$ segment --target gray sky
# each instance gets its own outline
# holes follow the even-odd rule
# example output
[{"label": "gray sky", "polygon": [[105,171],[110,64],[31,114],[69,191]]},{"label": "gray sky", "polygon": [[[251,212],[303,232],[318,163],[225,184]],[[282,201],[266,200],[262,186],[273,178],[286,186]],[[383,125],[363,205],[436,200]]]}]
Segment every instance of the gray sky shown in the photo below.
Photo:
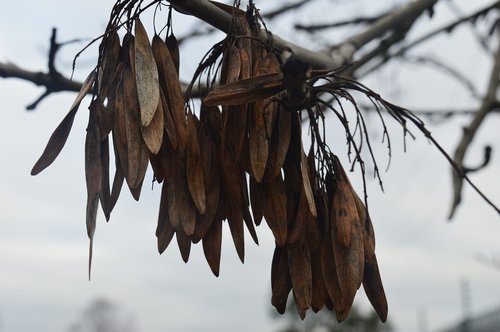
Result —
[{"label": "gray sky", "polygon": [[[280,323],[273,320],[270,299],[270,266],[274,245],[271,233],[264,224],[257,229],[261,246],[254,245],[247,234],[245,265],[240,264],[226,226],[223,247],[220,278],[214,277],[205,261],[200,245],[194,245],[188,265],[182,262],[174,241],[162,256],[157,254],[155,232],[160,189],[157,184],[152,191],[146,183],[139,204],[124,189],[108,225],[100,214],[94,246],[92,282],[87,281],[87,258],[88,242],[85,229],[85,191],[83,163],[84,141],[88,102],[83,102],[67,144],[55,163],[38,176],[29,176],[30,169],[41,153],[51,133],[66,113],[75,95],[71,93],[60,93],[45,99],[33,113],[23,109],[43,92],[28,82],[1,79],[0,84],[0,267],[0,331],[49,332],[65,331],[91,301],[99,297],[105,297],[118,304],[127,315],[133,316],[137,331],[234,331],[274,331]],[[380,191],[375,181],[369,181],[369,204],[377,238],[377,255],[389,303],[389,318],[399,331],[417,332],[417,312],[425,309],[429,331],[453,322],[462,315],[460,280],[469,279],[473,314],[500,305],[500,272],[476,261],[477,254],[500,255],[498,240],[500,225],[498,216],[467,186],[464,193],[465,205],[461,206],[453,223],[445,222],[451,199],[451,187],[449,167],[443,157],[419,134],[416,142],[408,141],[408,151],[403,153],[400,128],[390,125],[394,146],[391,168],[383,175],[385,194]],[[9,61],[33,70],[45,70],[48,44],[52,27],[58,27],[59,41],[98,36],[103,30],[113,1],[29,1],[0,1],[0,61]],[[439,74],[428,80],[430,72],[411,66],[400,67],[395,65],[379,76],[367,78],[366,83],[400,104],[410,107],[474,106],[472,99],[458,86]],[[453,42],[443,37],[421,49],[423,54],[436,54],[441,58],[458,64],[476,80],[483,92],[490,61],[483,58],[470,34],[464,28]],[[476,184],[498,204],[500,200],[500,159],[494,150],[494,159],[485,170],[472,176]],[[467,159],[474,163],[481,159],[483,145],[500,142],[499,118],[492,116],[480,130]],[[431,126],[433,133],[450,152],[454,148],[466,119],[458,118],[445,125]],[[212,41],[199,38],[182,50],[183,69],[189,74]],[[59,70],[69,74],[72,57],[83,44],[64,47],[57,61]],[[78,63],[76,77],[82,80],[95,60],[94,49],[83,54]],[[271,29],[284,37],[300,42],[307,41],[307,37],[286,30],[287,17]],[[342,134],[336,134],[333,124],[329,142],[345,161],[345,142]],[[324,17],[324,8],[314,7],[300,18],[304,21]],[[180,35],[194,24],[176,18],[175,32]],[[480,6],[489,1],[464,1],[457,1],[463,8]],[[356,300],[365,310],[371,310],[361,289]],[[376,116],[369,120],[376,142],[379,128]],[[386,158],[385,145],[375,145],[382,164]],[[371,11],[358,3],[349,7],[358,14]],[[437,23],[421,22],[416,34],[429,29]],[[360,190],[359,174],[352,174],[356,186]],[[435,19],[442,23],[450,16],[445,13]],[[331,7],[334,2],[322,1]]]}]

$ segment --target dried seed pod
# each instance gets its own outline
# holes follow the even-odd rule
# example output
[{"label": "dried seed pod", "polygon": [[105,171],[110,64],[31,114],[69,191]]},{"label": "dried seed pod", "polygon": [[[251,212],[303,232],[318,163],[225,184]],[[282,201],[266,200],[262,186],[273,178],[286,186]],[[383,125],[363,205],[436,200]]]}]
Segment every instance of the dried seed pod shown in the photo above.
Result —
[{"label": "dried seed pod", "polygon": [[165,44],[166,44],[170,54],[172,58],[172,61],[176,70],[176,71],[179,76],[180,59],[180,55],[178,42],[176,38],[172,32],[170,35],[166,37]]},{"label": "dried seed pod", "polygon": [[158,248],[159,253],[162,254],[170,243],[172,239],[175,232],[174,228],[173,228],[169,219],[168,206],[168,199],[167,184],[164,182],[162,186],[162,190],[160,202],[158,219],[156,231],[157,240]]},{"label": "dried seed pod", "polygon": [[166,100],[163,90],[160,90],[160,102],[162,106],[161,106],[164,114],[163,119],[164,117],[164,127],[168,137],[170,144],[175,151],[177,148],[177,135],[175,125],[170,108]]},{"label": "dried seed pod", "polygon": [[363,285],[366,294],[369,300],[376,312],[382,322],[386,322],[388,311],[388,305],[377,262],[374,245],[366,231],[363,238],[364,240],[364,262]]},{"label": "dried seed pod", "polygon": [[219,155],[222,173],[225,175],[221,177],[222,191],[224,198],[225,208],[232,237],[239,257],[242,262],[244,261],[244,244],[243,221],[243,208],[242,195],[241,172],[234,155],[231,151],[226,149],[220,152]]},{"label": "dried seed pod", "polygon": [[263,188],[256,182],[254,178],[250,176],[249,180],[250,182],[250,198],[253,218],[254,217],[255,225],[259,226],[264,215],[264,200],[265,196]]},{"label": "dried seed pod", "polygon": [[264,176],[262,181],[266,182],[271,180],[278,175],[282,168],[287,154],[290,142],[291,124],[291,113],[280,106],[277,111],[276,121],[274,123],[274,127],[272,131],[270,144],[269,145],[269,155]]},{"label": "dried seed pod", "polygon": [[264,174],[269,153],[269,143],[266,131],[264,113],[268,107],[264,108],[264,101],[256,101],[251,107],[247,125],[248,126],[249,144],[250,161],[252,168],[252,173],[257,182],[261,182]]},{"label": "dried seed pod", "polygon": [[185,234],[182,228],[179,228],[176,232],[176,238],[181,256],[184,262],[186,263],[188,262],[191,248],[191,241],[189,237]]},{"label": "dried seed pod", "polygon": [[[326,289],[330,299],[331,299],[336,315],[338,321],[340,322],[346,319],[351,307],[346,305],[339,282],[335,260],[335,256],[332,243],[330,236],[324,236],[321,251],[321,265]],[[326,230],[330,232],[330,226],[328,225]]]},{"label": "dried seed pod", "polygon": [[101,100],[103,100],[107,97],[109,93],[113,91],[116,85],[113,81],[117,66],[119,65],[122,51],[119,36],[116,31],[113,31],[102,41],[100,50],[102,53],[102,58],[98,73],[98,95]]},{"label": "dried seed pod", "polygon": [[214,222],[218,207],[220,198],[220,189],[219,166],[216,156],[217,156],[217,149],[209,132],[209,130],[206,122],[200,123],[199,135],[201,163],[203,171],[206,202],[205,214],[198,213],[196,223],[195,232],[192,239],[194,243],[196,243],[203,238],[213,222]]},{"label": "dried seed pod", "polygon": [[135,79],[130,68],[125,68],[123,76],[124,105],[125,125],[127,140],[128,169],[126,173],[127,182],[135,199],[138,199],[137,190],[134,195],[134,189],[140,189],[146,172],[149,160],[149,154],[146,146],[142,138],[140,126],[139,111]]},{"label": "dried seed pod", "polygon": [[266,221],[274,236],[276,242],[278,246],[285,246],[287,239],[287,197],[284,184],[281,175],[277,175],[271,182],[264,184],[254,183],[258,186],[260,186],[260,190],[262,194],[263,207],[264,216]]},{"label": "dried seed pod", "polygon": [[158,105],[160,101],[159,88],[159,80],[158,71],[150,42],[146,31],[139,18],[135,19],[135,29],[134,60],[135,70],[134,72],[136,80],[137,92],[140,109],[140,115],[141,125],[145,127],[149,126],[158,108]]},{"label": "dried seed pod", "polygon": [[293,210],[289,207],[288,211],[290,211],[288,221],[289,219],[289,229],[287,243],[294,243],[300,240],[304,235],[306,228],[306,224],[309,216],[315,217],[310,214],[306,196],[304,191],[302,188],[297,204],[293,199],[293,204],[295,205]]},{"label": "dried seed pod", "polygon": [[222,239],[222,220],[216,220],[212,222],[208,230],[202,240],[204,254],[207,261],[214,275],[218,277],[220,268],[221,247]]},{"label": "dried seed pod", "polygon": [[[248,105],[242,103],[242,105],[223,107],[223,115],[224,123],[222,137],[222,145],[231,148],[239,161],[240,157],[244,141],[247,134],[246,130],[247,122],[247,113]],[[223,65],[221,72],[221,82],[227,83],[250,77],[250,65],[245,51],[234,46],[230,46],[227,52],[227,56],[224,58]]]},{"label": "dried seed pod", "polygon": [[95,231],[98,206],[101,193],[102,177],[102,170],[100,157],[100,136],[94,112],[89,112],[89,123],[87,128],[87,132],[85,144],[85,173],[87,192],[86,220],[87,234],[90,240],[89,249],[89,280],[90,278],[92,255],[93,238]]},{"label": "dried seed pod", "polygon": [[141,126],[141,130],[143,139],[148,149],[153,155],[159,153],[163,140],[164,128],[165,126],[163,104],[160,102],[158,105],[152,120],[151,121],[148,126]]},{"label": "dried seed pod", "polygon": [[186,153],[186,167],[187,179],[189,191],[199,213],[204,214],[206,210],[206,203],[204,175],[201,158],[199,141],[198,140],[198,131],[196,127],[196,122],[199,120],[189,111],[187,118],[189,138],[188,139]]},{"label": "dried seed pod", "polygon": [[76,113],[83,98],[89,93],[92,88],[95,77],[95,71],[92,71],[88,76],[84,82],[81,89],[70,108],[70,110],[52,134],[41,156],[34,166],[31,172],[31,175],[36,175],[42,171],[52,163],[57,157],[64,146],[71,130]]},{"label": "dried seed pod", "polygon": [[182,94],[178,75],[171,55],[166,45],[159,36],[155,35],[152,42],[152,48],[155,60],[158,67],[160,89],[163,91],[171,113],[177,135],[178,148],[184,151],[188,138],[188,132],[186,120],[186,114],[184,108],[184,100]]},{"label": "dried seed pod", "polygon": [[295,243],[287,244],[287,255],[294,295],[296,300],[296,305],[299,312],[304,311],[305,312],[310,306],[312,298],[312,281],[311,258],[307,241],[305,236]]},{"label": "dried seed pod", "polygon": [[292,283],[288,264],[287,249],[284,247],[276,245],[272,260],[271,271],[271,284],[272,294],[271,303],[281,315],[285,312],[288,295],[292,288]]},{"label": "dried seed pod", "polygon": [[115,155],[118,160],[122,170],[123,175],[126,176],[128,172],[128,163],[127,132],[125,116],[125,102],[124,89],[123,70],[122,70],[118,84],[116,88],[115,101],[115,123],[113,131],[114,145]]}]

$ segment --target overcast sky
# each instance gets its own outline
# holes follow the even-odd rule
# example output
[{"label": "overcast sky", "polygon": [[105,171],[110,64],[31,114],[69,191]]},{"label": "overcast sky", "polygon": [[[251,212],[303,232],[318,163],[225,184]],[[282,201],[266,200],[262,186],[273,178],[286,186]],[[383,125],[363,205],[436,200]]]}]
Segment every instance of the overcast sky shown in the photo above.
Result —
[{"label": "overcast sky", "polygon": [[[85,228],[86,195],[83,164],[84,142],[88,101],[83,103],[66,146],[54,164],[36,177],[29,176],[31,168],[41,153],[51,133],[66,113],[75,96],[71,93],[59,93],[44,100],[34,112],[26,112],[24,108],[44,91],[25,81],[0,79],[0,289],[0,331],[32,332],[63,332],[80,317],[82,310],[96,298],[104,297],[118,304],[125,316],[131,317],[138,332],[180,331],[275,331],[280,323],[273,319],[270,297],[270,266],[274,245],[271,233],[264,224],[258,228],[260,246],[253,245],[247,233],[246,262],[241,265],[225,227],[220,278],[214,277],[205,261],[200,244],[193,247],[189,264],[183,264],[174,241],[162,256],[157,254],[155,232],[161,186],[145,185],[139,204],[124,190],[108,224],[99,216],[95,240],[92,281],[87,280],[88,241]],[[463,201],[452,224],[446,221],[451,199],[450,169],[443,157],[420,134],[415,142],[409,140],[407,152],[403,153],[400,128],[390,125],[394,147],[391,168],[383,176],[385,193],[381,192],[375,181],[369,181],[369,204],[377,238],[377,255],[389,303],[389,317],[398,331],[414,332],[418,330],[417,313],[425,313],[428,331],[432,331],[458,320],[463,312],[460,288],[460,280],[469,280],[472,312],[476,314],[500,305],[500,272],[478,261],[477,255],[499,255],[500,218],[467,186]],[[59,41],[94,37],[103,32],[113,1],[28,1],[0,1],[0,62],[11,62],[32,70],[45,70],[51,28],[57,26]],[[441,75],[428,79],[431,72],[411,66],[399,67],[395,64],[381,75],[368,78],[365,83],[407,107],[460,107],[477,105],[464,90]],[[484,92],[490,61],[483,57],[471,35],[463,28],[453,41],[441,38],[421,49],[424,54],[432,53],[461,66]],[[472,176],[476,184],[498,204],[500,200],[500,157],[495,149],[492,162],[485,170]],[[492,115],[478,133],[467,159],[472,163],[480,162],[483,145],[500,143],[499,118]],[[458,118],[445,125],[431,125],[431,130],[449,151],[453,151],[467,118]],[[181,50],[186,79],[212,41],[202,38],[194,41]],[[69,73],[73,56],[83,44],[65,46],[58,58],[57,66],[63,73]],[[80,56],[75,77],[82,80],[95,62],[95,48]],[[286,30],[287,17],[271,29],[286,38],[304,43],[308,37]],[[329,139],[336,152],[345,160],[344,136],[332,134]],[[324,17],[325,8],[312,7],[299,18],[303,22]],[[359,1],[349,7],[351,11],[335,17],[344,17],[373,12]],[[175,31],[179,35],[194,24],[177,17]],[[489,1],[463,1],[456,1],[463,8],[478,7]],[[447,8],[439,6],[437,22],[444,22],[451,16]],[[356,300],[365,310],[371,310],[361,289]],[[437,24],[421,22],[415,36]],[[369,122],[377,142],[378,122],[374,116]],[[383,162],[386,158],[385,146],[381,144],[375,149]],[[329,6],[329,13],[336,14],[334,1],[317,1]],[[360,191],[359,173],[351,176]]]}]

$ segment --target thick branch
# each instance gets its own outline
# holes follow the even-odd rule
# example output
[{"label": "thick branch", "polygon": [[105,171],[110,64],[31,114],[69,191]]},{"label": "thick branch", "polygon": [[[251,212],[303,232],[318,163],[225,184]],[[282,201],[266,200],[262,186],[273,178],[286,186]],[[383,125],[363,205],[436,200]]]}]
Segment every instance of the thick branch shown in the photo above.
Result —
[{"label": "thick branch", "polygon": [[0,63],[0,77],[5,78],[15,78],[28,81],[38,86],[42,86],[46,88],[55,92],[60,91],[72,91],[77,92],[81,89],[82,83],[80,82],[73,81],[68,78],[61,76],[55,77],[49,73],[39,72],[30,71],[19,67],[11,63]]}]

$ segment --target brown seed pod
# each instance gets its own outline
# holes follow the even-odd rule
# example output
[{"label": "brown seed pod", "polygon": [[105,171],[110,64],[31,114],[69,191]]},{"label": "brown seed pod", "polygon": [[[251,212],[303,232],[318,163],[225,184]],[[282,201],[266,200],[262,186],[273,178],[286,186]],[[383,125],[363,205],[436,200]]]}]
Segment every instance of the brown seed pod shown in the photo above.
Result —
[{"label": "brown seed pod", "polygon": [[296,303],[299,313],[304,312],[310,307],[312,296],[312,280],[311,257],[307,241],[305,235],[296,242],[286,246],[287,250],[288,264]]},{"label": "brown seed pod", "polygon": [[192,239],[195,244],[202,239],[215,220],[220,198],[220,189],[219,166],[217,159],[217,149],[209,132],[208,124],[205,122],[200,123],[199,134],[200,149],[201,163],[203,171],[206,202],[205,214],[198,213],[196,223],[195,232]]},{"label": "brown seed pod", "polygon": [[176,71],[179,76],[180,59],[180,55],[178,42],[176,38],[172,32],[171,34],[166,37],[165,42],[166,45],[172,58],[172,61],[176,70]]},{"label": "brown seed pod", "polygon": [[154,56],[158,69],[160,88],[163,92],[166,98],[172,117],[177,136],[178,149],[184,150],[188,139],[188,132],[186,120],[186,114],[184,108],[184,100],[182,94],[178,75],[171,55],[166,45],[159,36],[155,35],[152,42],[152,48]]},{"label": "brown seed pod", "polygon": [[276,242],[278,246],[284,246],[286,243],[288,234],[287,225],[287,196],[284,183],[281,175],[277,175],[270,183],[260,184],[256,183],[256,186],[260,186],[260,190],[262,193],[263,209],[265,219],[274,236]]},{"label": "brown seed pod", "polygon": [[212,222],[208,230],[202,240],[203,249],[205,257],[214,275],[218,277],[220,268],[221,249],[222,237],[222,220],[216,220]]},{"label": "brown seed pod", "polygon": [[225,174],[221,178],[222,190],[222,194],[224,197],[224,209],[227,215],[228,222],[233,240],[239,257],[242,262],[244,261],[244,243],[243,220],[243,208],[242,193],[241,172],[234,155],[230,150],[225,149],[225,150],[219,152],[220,161],[222,174]]},{"label": "brown seed pod", "polygon": [[287,249],[284,247],[276,245],[272,260],[271,271],[271,284],[272,294],[271,303],[281,315],[285,312],[288,295],[292,289],[292,285],[289,267],[288,264]]},{"label": "brown seed pod", "polygon": [[146,146],[142,138],[140,126],[139,109],[135,79],[130,68],[125,68],[123,76],[124,106],[125,122],[125,126],[127,138],[128,169],[126,175],[127,182],[135,199],[138,199],[138,193],[135,189],[140,189],[146,172],[149,160],[149,154]]},{"label": "brown seed pod", "polygon": [[140,110],[140,114],[141,126],[148,127],[153,119],[155,114],[158,109],[158,105],[160,101],[159,88],[159,80],[158,71],[150,42],[146,31],[139,18],[136,18],[135,23],[134,66],[135,65],[134,72],[136,80],[137,93]]},{"label": "brown seed pod", "polygon": [[169,219],[168,206],[168,198],[167,185],[165,181],[162,185],[162,190],[159,209],[159,213],[158,218],[156,231],[158,250],[161,255],[164,252],[170,243],[175,233],[175,231]]},{"label": "brown seed pod", "polygon": [[36,175],[42,171],[52,163],[57,157],[64,146],[71,130],[76,113],[83,98],[89,93],[92,88],[95,77],[95,71],[92,71],[88,76],[84,82],[68,113],[54,131],[51,136],[41,156],[34,166],[31,172],[31,175]]},{"label": "brown seed pod", "polygon": [[164,116],[163,104],[159,101],[157,108],[151,121],[148,126],[141,126],[141,130],[143,139],[148,149],[153,155],[158,153],[160,151],[163,140],[164,130],[165,125]]},{"label": "brown seed pod", "polygon": [[183,228],[179,228],[176,232],[176,238],[181,256],[184,262],[187,263],[189,259],[191,247],[191,241],[189,237],[184,233]]},{"label": "brown seed pod", "polygon": [[187,180],[189,191],[199,213],[204,214],[206,210],[206,204],[204,172],[201,158],[198,131],[196,127],[196,122],[199,120],[189,111],[187,116],[188,130],[188,139],[186,153],[186,166]]},{"label": "brown seed pod", "polygon": [[266,182],[271,180],[278,175],[282,168],[287,154],[290,142],[291,124],[291,113],[280,106],[277,110],[277,114],[271,136],[269,147],[269,155],[264,176],[262,181]]},{"label": "brown seed pod", "polygon": [[87,128],[87,132],[85,144],[85,173],[87,192],[86,220],[87,234],[90,240],[89,251],[89,280],[90,278],[93,238],[95,232],[97,213],[101,192],[102,176],[102,172],[100,151],[99,130],[94,112],[89,112],[89,123]]}]

